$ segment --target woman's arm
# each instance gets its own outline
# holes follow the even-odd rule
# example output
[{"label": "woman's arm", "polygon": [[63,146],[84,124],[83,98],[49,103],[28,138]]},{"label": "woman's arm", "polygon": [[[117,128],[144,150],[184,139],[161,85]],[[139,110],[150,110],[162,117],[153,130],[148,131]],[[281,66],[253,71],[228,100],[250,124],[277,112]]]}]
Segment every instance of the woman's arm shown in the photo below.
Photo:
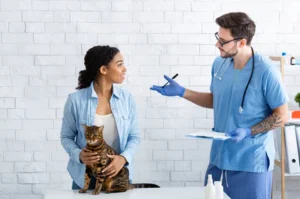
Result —
[{"label": "woman's arm", "polygon": [[131,164],[133,159],[134,153],[136,149],[140,142],[140,132],[138,122],[138,116],[135,102],[132,96],[130,98],[131,109],[130,107],[131,114],[131,118],[130,116],[131,121],[129,133],[126,146],[124,151],[119,155],[123,156],[126,160],[127,162],[125,165]]},{"label": "woman's arm", "polygon": [[75,113],[75,108],[70,95],[69,95],[64,107],[64,113],[62,121],[61,134],[61,143],[66,152],[68,153],[70,158],[76,162],[81,164],[80,157],[80,153],[82,150],[75,142],[75,138],[77,134],[76,124]]}]

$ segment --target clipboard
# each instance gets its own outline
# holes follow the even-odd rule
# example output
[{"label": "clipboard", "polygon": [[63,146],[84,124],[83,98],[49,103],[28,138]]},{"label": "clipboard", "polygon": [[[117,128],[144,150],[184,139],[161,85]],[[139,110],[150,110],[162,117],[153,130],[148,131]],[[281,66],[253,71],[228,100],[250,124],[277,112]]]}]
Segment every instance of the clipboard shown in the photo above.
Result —
[{"label": "clipboard", "polygon": [[212,131],[200,131],[198,132],[197,132],[186,135],[186,137],[201,138],[205,139],[222,140],[226,140],[230,138],[231,137],[226,136],[225,133]]}]

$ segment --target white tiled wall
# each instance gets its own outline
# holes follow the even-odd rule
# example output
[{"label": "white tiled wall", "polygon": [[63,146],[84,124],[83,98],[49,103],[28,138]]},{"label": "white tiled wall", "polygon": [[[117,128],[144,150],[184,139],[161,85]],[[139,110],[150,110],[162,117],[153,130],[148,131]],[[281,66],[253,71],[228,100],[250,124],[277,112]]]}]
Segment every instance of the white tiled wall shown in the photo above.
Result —
[{"label": "white tiled wall", "polygon": [[[0,198],[41,199],[44,190],[71,186],[71,180],[66,170],[67,156],[60,144],[59,137],[63,107],[66,97],[76,86],[78,73],[83,67],[83,57],[87,49],[97,44],[107,44],[118,46],[125,56],[128,69],[128,77],[124,85],[135,96],[139,110],[142,142],[135,159],[135,181],[144,182],[152,181],[162,186],[202,186],[209,153],[210,141],[186,139],[185,135],[198,129],[208,129],[212,127],[212,111],[201,108],[179,98],[166,98],[148,90],[152,84],[164,84],[163,74],[173,75],[179,72],[178,82],[186,87],[200,91],[209,91],[211,63],[218,52],[214,46],[215,42],[214,34],[218,29],[214,22],[215,18],[229,11],[246,11],[257,23],[257,33],[253,42],[254,49],[266,55],[280,55],[282,50],[300,57],[300,1],[292,0],[120,0],[0,0],[0,179]],[[285,78],[288,94],[292,100],[295,93],[300,91],[300,67],[286,66]],[[293,178],[287,180],[288,198],[295,198],[291,194],[300,194],[300,178]],[[296,108],[296,104],[291,101],[289,105]]]}]

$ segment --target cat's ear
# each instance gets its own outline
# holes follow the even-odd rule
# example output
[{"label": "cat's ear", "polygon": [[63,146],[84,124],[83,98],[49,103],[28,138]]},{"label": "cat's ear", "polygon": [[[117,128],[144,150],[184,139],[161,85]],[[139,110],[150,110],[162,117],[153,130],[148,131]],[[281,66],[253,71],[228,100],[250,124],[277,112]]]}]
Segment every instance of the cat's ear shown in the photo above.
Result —
[{"label": "cat's ear", "polygon": [[104,128],[104,125],[103,125],[99,127],[98,131],[101,131],[102,132]]}]

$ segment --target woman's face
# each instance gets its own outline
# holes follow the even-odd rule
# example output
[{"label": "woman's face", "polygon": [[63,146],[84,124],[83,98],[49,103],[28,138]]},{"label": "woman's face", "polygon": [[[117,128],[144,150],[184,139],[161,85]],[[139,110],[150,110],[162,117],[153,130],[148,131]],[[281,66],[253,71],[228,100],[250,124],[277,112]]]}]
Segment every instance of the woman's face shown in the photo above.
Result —
[{"label": "woman's face", "polygon": [[116,54],[113,59],[109,62],[108,67],[104,67],[106,66],[100,68],[102,74],[104,74],[105,78],[113,83],[121,83],[123,82],[125,78],[125,74],[127,70],[125,66],[124,65],[124,60],[122,55],[120,52]]}]

